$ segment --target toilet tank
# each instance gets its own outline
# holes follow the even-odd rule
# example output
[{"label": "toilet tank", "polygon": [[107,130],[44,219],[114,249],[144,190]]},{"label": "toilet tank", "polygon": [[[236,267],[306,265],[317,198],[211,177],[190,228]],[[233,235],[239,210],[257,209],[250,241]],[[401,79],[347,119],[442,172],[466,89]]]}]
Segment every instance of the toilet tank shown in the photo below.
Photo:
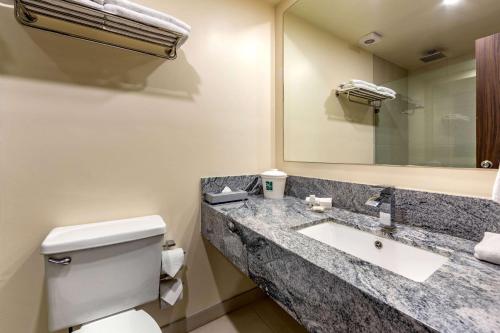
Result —
[{"label": "toilet tank", "polygon": [[162,247],[165,223],[159,215],[58,228],[53,229],[42,243],[41,252],[44,256],[46,281],[48,301],[49,329],[53,331],[82,324],[121,312],[154,300],[158,298]]}]

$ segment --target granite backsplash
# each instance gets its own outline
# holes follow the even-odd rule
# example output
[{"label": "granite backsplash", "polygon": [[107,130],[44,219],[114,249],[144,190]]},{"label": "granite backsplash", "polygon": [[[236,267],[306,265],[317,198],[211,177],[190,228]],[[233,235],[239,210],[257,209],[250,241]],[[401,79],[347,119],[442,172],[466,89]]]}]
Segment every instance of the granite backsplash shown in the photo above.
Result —
[{"label": "granite backsplash", "polygon": [[[487,199],[401,189],[395,189],[395,219],[397,223],[405,224],[474,241],[480,241],[486,231],[500,233],[500,204]],[[297,176],[289,176],[287,180],[285,195],[303,199],[307,196],[313,194],[319,197],[332,197],[334,206],[340,208],[355,212],[374,216],[378,215],[378,209],[364,205],[366,201],[371,197],[378,194],[385,186],[376,186]],[[220,192],[226,185],[234,190],[239,189],[248,191],[252,195],[262,194],[262,188],[260,177],[255,175],[202,178],[201,183],[202,194],[209,192]]]}]

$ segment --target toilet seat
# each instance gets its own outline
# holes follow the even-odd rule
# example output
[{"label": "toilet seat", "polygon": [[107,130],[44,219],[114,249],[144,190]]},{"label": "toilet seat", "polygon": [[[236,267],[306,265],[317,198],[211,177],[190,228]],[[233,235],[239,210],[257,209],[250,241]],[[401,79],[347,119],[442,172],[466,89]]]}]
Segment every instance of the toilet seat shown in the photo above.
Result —
[{"label": "toilet seat", "polygon": [[74,331],[74,333],[148,333],[162,333],[160,328],[151,316],[144,311],[132,309],[128,311],[83,325],[79,330]]}]

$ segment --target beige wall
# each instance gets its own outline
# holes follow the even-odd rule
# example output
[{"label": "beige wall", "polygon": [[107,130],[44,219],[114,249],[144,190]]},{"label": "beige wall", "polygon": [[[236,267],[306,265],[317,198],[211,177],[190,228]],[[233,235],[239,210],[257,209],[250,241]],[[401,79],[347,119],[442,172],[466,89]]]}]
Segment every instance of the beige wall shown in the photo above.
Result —
[{"label": "beige wall", "polygon": [[349,102],[343,97],[339,98],[335,95],[336,88],[342,83],[354,78],[373,82],[373,57],[371,53],[355,47],[320,28],[291,13],[286,13],[284,25],[285,29],[284,38],[284,107],[286,111],[284,121],[284,137],[285,161],[296,161],[373,164],[374,160],[374,138],[373,113],[369,107]]},{"label": "beige wall", "polygon": [[495,171],[489,170],[463,169],[439,168],[413,167],[370,166],[339,164],[285,162],[283,146],[283,59],[283,12],[297,0],[284,0],[277,6],[276,15],[276,84],[275,88],[276,96],[276,128],[275,133],[276,155],[276,165],[291,174],[317,177],[362,183],[375,184],[390,184],[400,187],[474,196],[489,197],[495,177]]},{"label": "beige wall", "polygon": [[199,180],[201,176],[255,173],[271,167],[273,158],[272,141],[272,55],[274,10],[268,2],[251,0],[143,0],[144,4],[167,11],[193,25],[193,34],[176,61],[172,62],[24,28],[15,22],[11,8],[0,5],[0,333],[46,332],[47,328],[42,257],[38,253],[41,242],[52,227],[159,213],[168,223],[168,235],[188,251],[184,301],[171,311],[159,312],[154,304],[149,307],[161,324],[195,313],[251,288],[254,285],[200,238]]}]

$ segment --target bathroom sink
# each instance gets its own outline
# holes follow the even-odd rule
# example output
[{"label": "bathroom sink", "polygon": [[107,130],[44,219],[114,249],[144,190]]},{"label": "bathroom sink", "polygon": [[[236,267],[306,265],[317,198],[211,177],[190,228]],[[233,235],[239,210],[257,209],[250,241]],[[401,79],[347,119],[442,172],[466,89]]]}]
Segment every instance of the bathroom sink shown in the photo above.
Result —
[{"label": "bathroom sink", "polygon": [[335,248],[412,280],[419,282],[423,282],[448,261],[447,257],[435,253],[410,246],[350,227],[332,222],[328,222],[305,228],[298,231],[298,232]]}]

